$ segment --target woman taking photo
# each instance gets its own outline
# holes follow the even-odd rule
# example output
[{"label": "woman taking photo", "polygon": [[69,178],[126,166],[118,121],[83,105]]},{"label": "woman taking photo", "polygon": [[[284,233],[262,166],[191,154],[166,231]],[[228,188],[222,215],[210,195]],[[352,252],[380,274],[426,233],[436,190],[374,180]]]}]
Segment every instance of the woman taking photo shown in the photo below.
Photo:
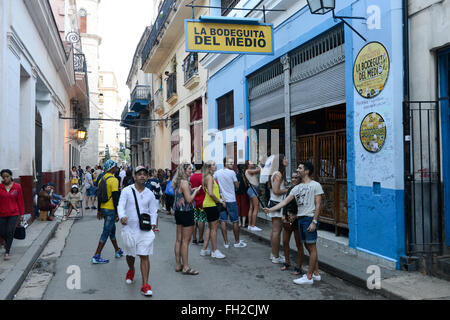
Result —
[{"label": "woman taking photo", "polygon": [[[226,209],[226,204],[220,197],[220,192],[218,183],[214,180],[213,176],[216,169],[215,161],[207,161],[202,168],[202,184],[205,191],[205,197],[203,203],[203,208],[206,213],[208,225],[208,228],[206,232],[205,241],[202,250],[200,251],[200,255],[205,256],[211,254],[212,257],[220,259],[225,258],[225,255],[220,252],[217,248],[217,232],[219,223],[220,211],[218,206],[222,206]],[[211,239],[212,251],[207,250],[209,242]]]},{"label": "woman taking photo", "polygon": [[[270,196],[268,207],[270,208],[276,205],[282,201],[288,192],[286,177],[286,168],[288,164],[288,159],[282,154],[278,154],[273,160],[269,178]],[[267,214],[272,218],[271,246],[272,248],[271,259],[273,263],[284,263],[286,259],[279,254],[280,246],[280,237],[282,226],[282,215],[281,210],[279,211],[271,212]]]},{"label": "woman taking photo", "polygon": [[186,275],[197,275],[200,273],[190,267],[188,261],[188,250],[194,228],[194,200],[201,187],[200,186],[192,190],[189,182],[189,178],[192,172],[192,168],[190,163],[183,163],[178,166],[173,179],[174,201],[175,220],[177,225],[176,241],[174,250],[176,262],[176,272],[181,272]]},{"label": "woman taking photo", "polygon": [[24,212],[24,204],[21,186],[12,180],[12,172],[8,169],[3,169],[0,173],[3,182],[0,185],[0,237],[5,240],[5,250],[4,260],[10,260],[10,250],[12,245],[15,229],[19,219],[22,223]]},{"label": "woman taking photo", "polygon": [[260,231],[263,229],[256,227],[256,220],[259,210],[258,192],[259,180],[258,175],[262,169],[260,167],[256,167],[256,164],[248,160],[246,162],[245,178],[247,179],[249,185],[247,190],[247,194],[250,200],[250,203],[248,217],[248,230],[253,231]]}]

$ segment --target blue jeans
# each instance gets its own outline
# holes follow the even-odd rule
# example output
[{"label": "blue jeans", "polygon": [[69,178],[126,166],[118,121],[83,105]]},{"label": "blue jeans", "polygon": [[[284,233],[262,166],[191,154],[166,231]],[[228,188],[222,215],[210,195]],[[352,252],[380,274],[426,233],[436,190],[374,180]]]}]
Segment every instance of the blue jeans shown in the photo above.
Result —
[{"label": "blue jeans", "polygon": [[238,222],[239,220],[237,203],[235,202],[226,202],[226,210],[222,210],[220,213],[220,221],[226,222],[227,220],[228,222],[228,216],[229,216],[232,223]]},{"label": "blue jeans", "polygon": [[298,217],[298,228],[301,240],[305,243],[307,244],[311,244],[316,243],[318,234],[317,233],[318,223],[314,232],[310,232],[307,230],[313,220],[313,217],[301,216],[303,217]]},{"label": "blue jeans", "polygon": [[116,236],[115,235],[116,231],[115,218],[115,211],[113,210],[105,209],[101,209],[101,212],[104,219],[104,224],[103,231],[100,238],[100,242],[105,243],[109,237],[111,241],[112,240],[116,240]]}]

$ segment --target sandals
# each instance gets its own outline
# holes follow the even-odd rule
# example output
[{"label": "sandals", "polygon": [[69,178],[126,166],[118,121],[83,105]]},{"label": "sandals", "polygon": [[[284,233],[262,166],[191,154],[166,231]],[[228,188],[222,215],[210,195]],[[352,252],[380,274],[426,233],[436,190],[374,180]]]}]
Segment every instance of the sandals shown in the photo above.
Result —
[{"label": "sandals", "polygon": [[301,268],[297,267],[295,267],[293,272],[290,273],[293,275],[301,275],[302,273],[302,272]]},{"label": "sandals", "polygon": [[183,265],[181,265],[180,269],[177,269],[176,267],[175,272],[181,272],[183,268]]},{"label": "sandals", "polygon": [[289,270],[290,266],[291,265],[287,263],[283,263],[283,268],[282,266],[281,271],[284,271]]},{"label": "sandals", "polygon": [[193,269],[189,268],[187,270],[183,271],[182,272],[183,275],[198,275],[199,273],[199,272]]}]

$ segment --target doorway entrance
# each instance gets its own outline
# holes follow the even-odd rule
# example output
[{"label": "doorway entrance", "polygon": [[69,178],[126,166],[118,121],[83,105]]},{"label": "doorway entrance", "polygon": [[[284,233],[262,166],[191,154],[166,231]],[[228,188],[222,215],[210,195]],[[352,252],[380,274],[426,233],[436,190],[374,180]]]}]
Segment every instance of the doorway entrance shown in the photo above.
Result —
[{"label": "doorway entrance", "polygon": [[300,115],[296,117],[297,136],[297,164],[302,161],[310,161],[314,166],[314,180],[318,181],[322,186],[324,193],[324,197],[322,197],[322,207],[319,220],[334,229],[336,235],[344,234],[348,235],[347,179],[346,134],[346,111],[345,104],[322,109]]}]

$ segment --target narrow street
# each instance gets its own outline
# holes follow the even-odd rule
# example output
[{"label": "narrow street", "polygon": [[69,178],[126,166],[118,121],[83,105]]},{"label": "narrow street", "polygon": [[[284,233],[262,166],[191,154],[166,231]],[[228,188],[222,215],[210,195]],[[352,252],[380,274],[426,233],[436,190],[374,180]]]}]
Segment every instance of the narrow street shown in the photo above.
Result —
[{"label": "narrow street", "polygon": [[[221,233],[218,240],[219,248],[227,257],[222,260],[199,256],[200,246],[190,245],[190,265],[200,272],[200,276],[189,276],[174,272],[175,264],[173,250],[175,231],[174,217],[160,214],[159,225],[160,230],[155,241],[154,254],[151,258],[150,282],[153,292],[152,300],[303,300],[384,299],[383,297],[354,286],[338,278],[322,272],[322,281],[312,285],[299,286],[291,281],[297,277],[287,272],[280,271],[280,265],[274,264],[269,260],[270,249],[268,245],[252,239],[245,235],[240,236],[249,246],[245,248],[224,248]],[[93,265],[90,260],[97,245],[103,222],[96,219],[95,210],[89,210],[84,218],[74,222],[69,220],[61,222],[57,244],[62,247],[64,241],[62,233],[66,233],[65,245],[59,257],[52,259],[54,265],[49,268],[43,255],[16,296],[16,300],[29,299],[60,300],[129,300],[150,299],[139,294],[141,282],[138,263],[134,284],[129,285],[125,284],[125,276],[127,269],[125,258],[115,259],[113,246],[108,242],[102,254],[103,258],[111,260],[106,265]],[[69,289],[67,284],[73,283],[67,279],[72,275],[73,266],[79,267],[81,278],[81,289]],[[39,277],[46,265],[50,275],[51,281],[33,281],[33,277]],[[121,242],[120,227],[118,223],[117,233],[119,246]],[[55,254],[55,249],[46,250],[43,254]],[[30,294],[33,290],[39,294]],[[67,227],[73,223],[72,228]]]}]

